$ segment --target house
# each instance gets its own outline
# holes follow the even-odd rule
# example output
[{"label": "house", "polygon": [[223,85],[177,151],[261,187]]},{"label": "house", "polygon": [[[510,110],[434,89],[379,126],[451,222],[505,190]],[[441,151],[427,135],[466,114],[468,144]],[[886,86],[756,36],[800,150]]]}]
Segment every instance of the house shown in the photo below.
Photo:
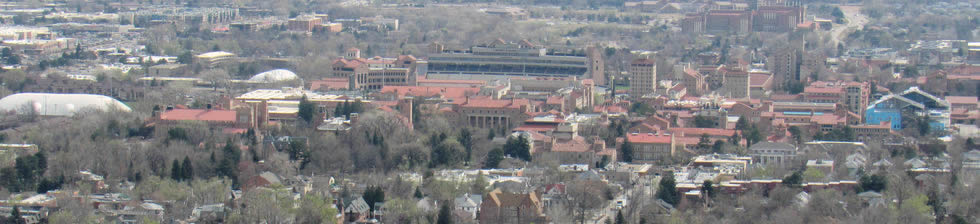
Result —
[{"label": "house", "polygon": [[345,216],[347,217],[349,222],[356,222],[369,217],[370,213],[370,208],[366,202],[362,197],[359,197],[348,204],[344,211]]},{"label": "house", "polygon": [[266,171],[245,181],[243,185],[243,189],[252,189],[260,187],[266,187],[276,185],[282,185],[279,177],[275,174],[271,172]]},{"label": "house", "polygon": [[752,145],[749,149],[749,153],[755,162],[765,165],[774,165],[783,167],[792,164],[798,155],[798,147],[788,143],[768,142],[760,142]]},{"label": "house", "polygon": [[454,199],[455,210],[461,212],[467,216],[463,217],[459,217],[465,220],[476,220],[479,210],[483,200],[482,195],[471,195],[467,193],[463,195]]},{"label": "house", "polygon": [[862,154],[858,153],[854,153],[846,157],[845,163],[845,167],[846,167],[848,171],[848,175],[853,176],[857,176],[858,172],[864,169],[867,163],[867,157]]},{"label": "house", "polygon": [[524,193],[515,193],[505,192],[500,189],[496,189],[486,194],[480,207],[479,218],[480,223],[509,223],[518,224],[541,223],[548,223],[548,218],[543,212],[543,206],[537,193],[536,192]]},{"label": "house", "polygon": [[547,207],[559,204],[563,202],[566,197],[566,184],[549,184],[545,185],[541,193],[543,206]]},{"label": "house", "polygon": [[215,204],[205,205],[197,207],[192,210],[191,219],[192,221],[196,221],[199,223],[205,223],[214,222],[221,223],[226,215],[231,209],[226,208],[224,204],[219,203]]}]

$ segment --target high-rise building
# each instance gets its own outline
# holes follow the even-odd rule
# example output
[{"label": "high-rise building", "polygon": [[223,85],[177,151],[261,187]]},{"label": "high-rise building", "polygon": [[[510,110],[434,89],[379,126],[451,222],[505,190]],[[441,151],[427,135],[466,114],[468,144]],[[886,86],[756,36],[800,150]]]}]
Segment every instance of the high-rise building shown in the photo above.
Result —
[{"label": "high-rise building", "polygon": [[629,93],[630,97],[635,98],[639,98],[647,94],[654,93],[656,89],[657,82],[656,61],[652,59],[644,58],[638,59],[631,62],[629,69],[630,80],[629,85],[630,86]]},{"label": "high-rise building", "polygon": [[724,85],[725,95],[731,98],[745,98],[749,97],[750,89],[750,77],[749,73],[741,69],[728,70],[725,74],[725,80]]},{"label": "high-rise building", "polygon": [[586,48],[586,56],[588,60],[588,72],[591,77],[596,84],[601,86],[605,86],[607,81],[604,70],[604,62],[602,56],[602,51],[600,51],[599,47],[594,46],[590,46]]},{"label": "high-rise building", "polygon": [[771,52],[767,62],[770,71],[772,71],[774,78],[774,82],[779,88],[784,90],[788,88],[790,84],[799,83],[801,80],[800,69],[802,58],[802,51],[801,47],[793,46],[789,46],[775,49]]}]

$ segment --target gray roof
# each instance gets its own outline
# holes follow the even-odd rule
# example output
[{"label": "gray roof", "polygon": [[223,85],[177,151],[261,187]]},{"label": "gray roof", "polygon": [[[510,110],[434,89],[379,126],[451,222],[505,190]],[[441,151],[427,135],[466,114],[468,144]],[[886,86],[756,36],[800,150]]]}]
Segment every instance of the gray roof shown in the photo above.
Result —
[{"label": "gray roof", "polygon": [[482,195],[475,195],[465,194],[463,195],[454,199],[454,201],[456,206],[463,207],[479,207],[482,202]]},{"label": "gray roof", "polygon": [[351,202],[345,210],[345,213],[364,213],[369,212],[370,208],[367,203],[366,203],[362,197],[358,197],[357,199]]}]

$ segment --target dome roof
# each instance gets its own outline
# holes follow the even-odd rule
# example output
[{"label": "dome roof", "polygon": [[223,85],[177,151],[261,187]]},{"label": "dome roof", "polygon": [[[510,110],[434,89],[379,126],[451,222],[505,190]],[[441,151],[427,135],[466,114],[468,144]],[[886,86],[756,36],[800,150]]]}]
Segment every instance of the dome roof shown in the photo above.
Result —
[{"label": "dome roof", "polygon": [[76,112],[85,109],[107,110],[114,109],[129,112],[131,108],[119,101],[110,97],[102,95],[86,94],[66,94],[44,93],[20,93],[5,97],[0,100],[0,111],[13,111],[20,114],[25,109],[25,105],[29,104],[32,109],[40,115],[45,116],[72,116]]},{"label": "dome roof", "polygon": [[282,69],[276,69],[260,73],[250,78],[249,81],[258,82],[270,83],[274,82],[278,82],[294,80],[298,79],[298,76],[294,73],[288,70]]}]

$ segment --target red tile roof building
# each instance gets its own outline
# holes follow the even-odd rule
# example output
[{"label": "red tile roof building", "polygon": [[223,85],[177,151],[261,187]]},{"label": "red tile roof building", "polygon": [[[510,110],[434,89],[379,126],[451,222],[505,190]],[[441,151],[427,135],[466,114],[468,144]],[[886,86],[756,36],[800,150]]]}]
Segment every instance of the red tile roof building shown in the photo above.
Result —
[{"label": "red tile roof building", "polygon": [[330,72],[330,77],[335,78],[346,78],[350,80],[350,87],[353,89],[364,89],[377,90],[387,85],[415,85],[416,75],[416,59],[410,55],[403,55],[396,58],[383,58],[379,57],[369,58],[360,58],[360,50],[353,48],[348,50],[346,57],[334,60]]},{"label": "red tile roof building", "polygon": [[673,135],[664,133],[628,133],[626,139],[632,144],[633,150],[633,162],[648,163],[669,159],[675,154],[675,140]]},{"label": "red tile roof building", "polygon": [[842,81],[830,82],[818,81],[812,83],[804,89],[803,98],[805,102],[820,103],[838,103],[844,105],[849,111],[860,114],[864,114],[864,111],[869,104],[870,90],[870,84],[866,82],[848,82]]},{"label": "red tile roof building", "polygon": [[213,109],[171,109],[160,112],[158,112],[157,116],[151,119],[151,124],[156,125],[175,125],[184,122],[203,122],[212,127],[237,128],[244,128],[253,127],[257,125],[251,113],[249,108],[240,108],[237,110]]}]

